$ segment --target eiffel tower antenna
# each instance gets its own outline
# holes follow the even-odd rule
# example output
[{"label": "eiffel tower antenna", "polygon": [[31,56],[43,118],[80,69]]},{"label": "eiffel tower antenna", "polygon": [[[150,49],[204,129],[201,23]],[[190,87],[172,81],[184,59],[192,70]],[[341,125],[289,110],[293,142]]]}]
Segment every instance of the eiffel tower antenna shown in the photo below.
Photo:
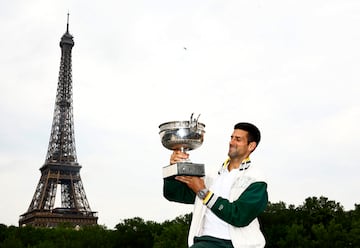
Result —
[{"label": "eiffel tower antenna", "polygon": [[69,30],[69,15],[70,15],[68,11],[67,16],[67,31],[66,31],[68,34]]},{"label": "eiffel tower antenna", "polygon": [[[80,174],[81,167],[78,163],[77,159],[75,143],[73,111],[72,88],[72,77],[71,54],[74,44],[73,37],[69,32],[69,14],[68,12],[66,32],[61,38],[60,42],[61,52],[61,57],[55,106],[49,143],[46,157],[44,165],[40,168],[41,176],[27,212],[21,215],[19,221],[19,226],[28,225],[37,226],[54,227],[61,223],[69,223],[75,226],[93,225],[97,223],[97,219],[96,212],[92,212],[86,197]],[[61,186],[61,207],[55,207],[55,200],[58,186]]]}]

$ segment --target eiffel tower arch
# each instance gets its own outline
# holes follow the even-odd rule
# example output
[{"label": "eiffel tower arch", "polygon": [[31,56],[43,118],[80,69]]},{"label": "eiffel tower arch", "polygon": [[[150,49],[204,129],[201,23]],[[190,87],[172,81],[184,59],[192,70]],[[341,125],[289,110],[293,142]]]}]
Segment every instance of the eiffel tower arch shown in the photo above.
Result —
[{"label": "eiffel tower arch", "polygon": [[[97,224],[97,212],[93,212],[90,207],[87,199],[80,175],[80,171],[81,167],[77,161],[74,131],[72,94],[72,76],[71,53],[74,44],[73,37],[69,32],[69,15],[68,15],[66,32],[61,38],[60,44],[61,50],[61,59],[54,113],[50,138],[46,157],[44,165],[40,168],[41,176],[29,207],[26,213],[20,215],[19,226],[29,225],[47,227],[54,227],[62,223],[66,223],[75,226],[93,225]],[[61,207],[55,207],[55,200],[57,191],[61,191]]]}]

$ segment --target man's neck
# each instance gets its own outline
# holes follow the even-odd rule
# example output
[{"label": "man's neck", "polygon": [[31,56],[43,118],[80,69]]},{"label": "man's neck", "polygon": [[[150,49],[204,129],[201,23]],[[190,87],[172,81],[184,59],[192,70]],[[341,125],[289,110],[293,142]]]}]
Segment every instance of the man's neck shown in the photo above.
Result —
[{"label": "man's neck", "polygon": [[230,162],[227,168],[228,168],[228,171],[231,171],[232,169],[236,169],[240,168],[240,166],[244,160],[245,161],[248,157],[248,156],[243,157],[245,158],[234,158],[230,159]]}]

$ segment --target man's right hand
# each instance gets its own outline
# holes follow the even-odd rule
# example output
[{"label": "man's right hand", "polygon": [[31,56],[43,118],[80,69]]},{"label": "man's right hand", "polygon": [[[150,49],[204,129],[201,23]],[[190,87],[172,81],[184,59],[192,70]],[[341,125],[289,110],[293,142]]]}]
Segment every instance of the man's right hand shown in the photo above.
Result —
[{"label": "man's right hand", "polygon": [[170,164],[174,164],[178,162],[180,162],[189,158],[189,154],[185,152],[183,152],[179,150],[175,150],[171,155],[170,160]]}]

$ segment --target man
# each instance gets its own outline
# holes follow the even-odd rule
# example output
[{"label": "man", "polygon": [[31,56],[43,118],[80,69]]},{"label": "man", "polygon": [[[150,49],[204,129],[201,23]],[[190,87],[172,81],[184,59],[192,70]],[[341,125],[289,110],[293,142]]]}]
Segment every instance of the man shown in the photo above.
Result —
[{"label": "man", "polygon": [[[194,204],[194,209],[188,239],[188,243],[191,248],[231,247],[240,248],[252,248],[265,246],[265,240],[261,232],[257,217],[267,206],[268,199],[266,182],[260,178],[256,169],[251,163],[249,156],[257,147],[261,137],[259,129],[251,123],[242,122],[235,125],[229,144],[228,158],[223,164],[221,168],[214,174],[207,174],[204,178],[193,176],[177,176],[174,178],[165,178],[163,191],[165,199],[182,203],[190,204]],[[174,151],[170,158],[170,164],[176,163],[188,158],[189,154],[179,151]]]}]

